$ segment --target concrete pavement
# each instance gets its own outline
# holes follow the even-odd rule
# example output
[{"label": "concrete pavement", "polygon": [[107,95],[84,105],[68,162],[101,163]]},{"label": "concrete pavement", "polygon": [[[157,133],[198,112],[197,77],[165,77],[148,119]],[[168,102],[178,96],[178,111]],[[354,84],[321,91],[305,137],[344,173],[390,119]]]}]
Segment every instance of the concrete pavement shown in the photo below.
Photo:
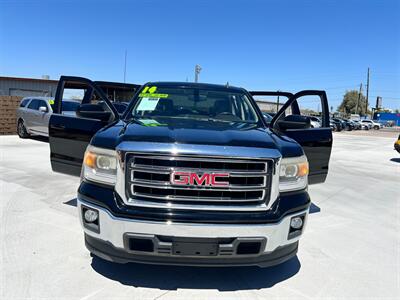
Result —
[{"label": "concrete pavement", "polygon": [[198,268],[142,265],[138,264],[116,265],[97,259],[92,259],[84,246],[82,233],[74,204],[79,179],[51,172],[49,159],[49,147],[47,143],[34,140],[22,140],[13,135],[0,137],[0,293],[0,299],[211,299],[261,299],[288,298],[292,299],[309,298],[375,298],[396,299],[400,298],[400,155],[393,150],[394,138],[335,133],[329,176],[326,183],[309,187],[313,203],[305,235],[301,241],[297,257],[282,265],[267,269],[251,268]]}]

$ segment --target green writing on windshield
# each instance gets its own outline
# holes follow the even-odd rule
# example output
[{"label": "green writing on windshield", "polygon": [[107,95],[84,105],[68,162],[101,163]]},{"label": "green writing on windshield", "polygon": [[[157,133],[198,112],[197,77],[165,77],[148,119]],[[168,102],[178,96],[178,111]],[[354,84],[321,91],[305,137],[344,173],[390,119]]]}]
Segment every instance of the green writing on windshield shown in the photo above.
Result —
[{"label": "green writing on windshield", "polygon": [[168,98],[168,94],[164,94],[152,93],[143,93],[139,94],[139,97],[144,98]]}]

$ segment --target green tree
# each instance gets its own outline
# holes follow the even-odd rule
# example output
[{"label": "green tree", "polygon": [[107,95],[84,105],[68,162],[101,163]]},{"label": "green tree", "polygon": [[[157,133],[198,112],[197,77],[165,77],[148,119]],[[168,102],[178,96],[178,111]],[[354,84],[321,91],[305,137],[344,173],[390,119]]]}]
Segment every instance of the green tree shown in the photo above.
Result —
[{"label": "green tree", "polygon": [[352,113],[365,114],[366,112],[366,100],[365,96],[361,93],[360,100],[358,104],[358,111],[357,108],[357,104],[359,96],[359,91],[355,90],[349,90],[351,91],[346,91],[342,102],[338,108],[338,111],[346,113]]}]

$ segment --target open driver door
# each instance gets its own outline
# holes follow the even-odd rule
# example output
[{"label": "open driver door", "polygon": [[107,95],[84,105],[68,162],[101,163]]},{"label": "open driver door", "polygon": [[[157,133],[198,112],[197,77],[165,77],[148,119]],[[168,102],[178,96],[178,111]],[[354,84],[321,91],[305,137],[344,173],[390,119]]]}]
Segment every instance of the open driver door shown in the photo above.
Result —
[{"label": "open driver door", "polygon": [[[68,76],[61,76],[58,84],[54,102],[54,112],[49,121],[49,138],[51,163],[53,171],[76,176],[80,175],[85,151],[91,139],[96,132],[119,119],[119,114],[104,90],[97,83],[85,78]],[[74,114],[63,114],[63,99],[70,99],[79,102],[79,106]]]}]

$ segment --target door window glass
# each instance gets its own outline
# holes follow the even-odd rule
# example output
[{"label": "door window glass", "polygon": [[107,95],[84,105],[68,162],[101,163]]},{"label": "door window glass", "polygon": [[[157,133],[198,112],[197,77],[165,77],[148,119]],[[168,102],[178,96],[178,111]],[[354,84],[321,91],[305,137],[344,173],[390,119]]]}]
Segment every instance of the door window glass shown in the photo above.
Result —
[{"label": "door window glass", "polygon": [[258,95],[253,96],[253,97],[262,112],[267,114],[273,117],[282,107],[288,99],[288,98],[284,96]]},{"label": "door window glass", "polygon": [[[62,102],[59,113],[68,113],[68,115],[80,118],[88,118],[87,116],[83,116],[79,111],[79,107],[85,105],[84,111],[88,109],[91,111],[106,112],[113,112],[107,104],[95,90],[92,86],[84,82],[79,82],[67,81],[64,85],[61,98]],[[55,102],[52,106],[54,111],[58,111],[55,107]],[[74,114],[70,112],[78,112]],[[92,106],[87,106],[90,104]]]},{"label": "door window glass", "polygon": [[38,107],[46,107],[46,113],[48,111],[48,107],[45,101],[43,100],[38,100],[39,102]]},{"label": "door window glass", "polygon": [[39,108],[39,100],[35,99],[34,99],[29,103],[28,108],[34,110],[38,110]]},{"label": "door window glass", "polygon": [[31,99],[27,98],[29,99],[23,99],[20,104],[20,107],[25,107],[29,101]]},{"label": "door window glass", "polygon": [[322,110],[323,110],[320,97],[316,95],[307,95],[298,98],[294,103],[285,110],[285,116],[292,115],[298,115],[307,116],[309,119],[311,124],[311,128],[318,128],[322,126],[323,122],[324,115]]}]

